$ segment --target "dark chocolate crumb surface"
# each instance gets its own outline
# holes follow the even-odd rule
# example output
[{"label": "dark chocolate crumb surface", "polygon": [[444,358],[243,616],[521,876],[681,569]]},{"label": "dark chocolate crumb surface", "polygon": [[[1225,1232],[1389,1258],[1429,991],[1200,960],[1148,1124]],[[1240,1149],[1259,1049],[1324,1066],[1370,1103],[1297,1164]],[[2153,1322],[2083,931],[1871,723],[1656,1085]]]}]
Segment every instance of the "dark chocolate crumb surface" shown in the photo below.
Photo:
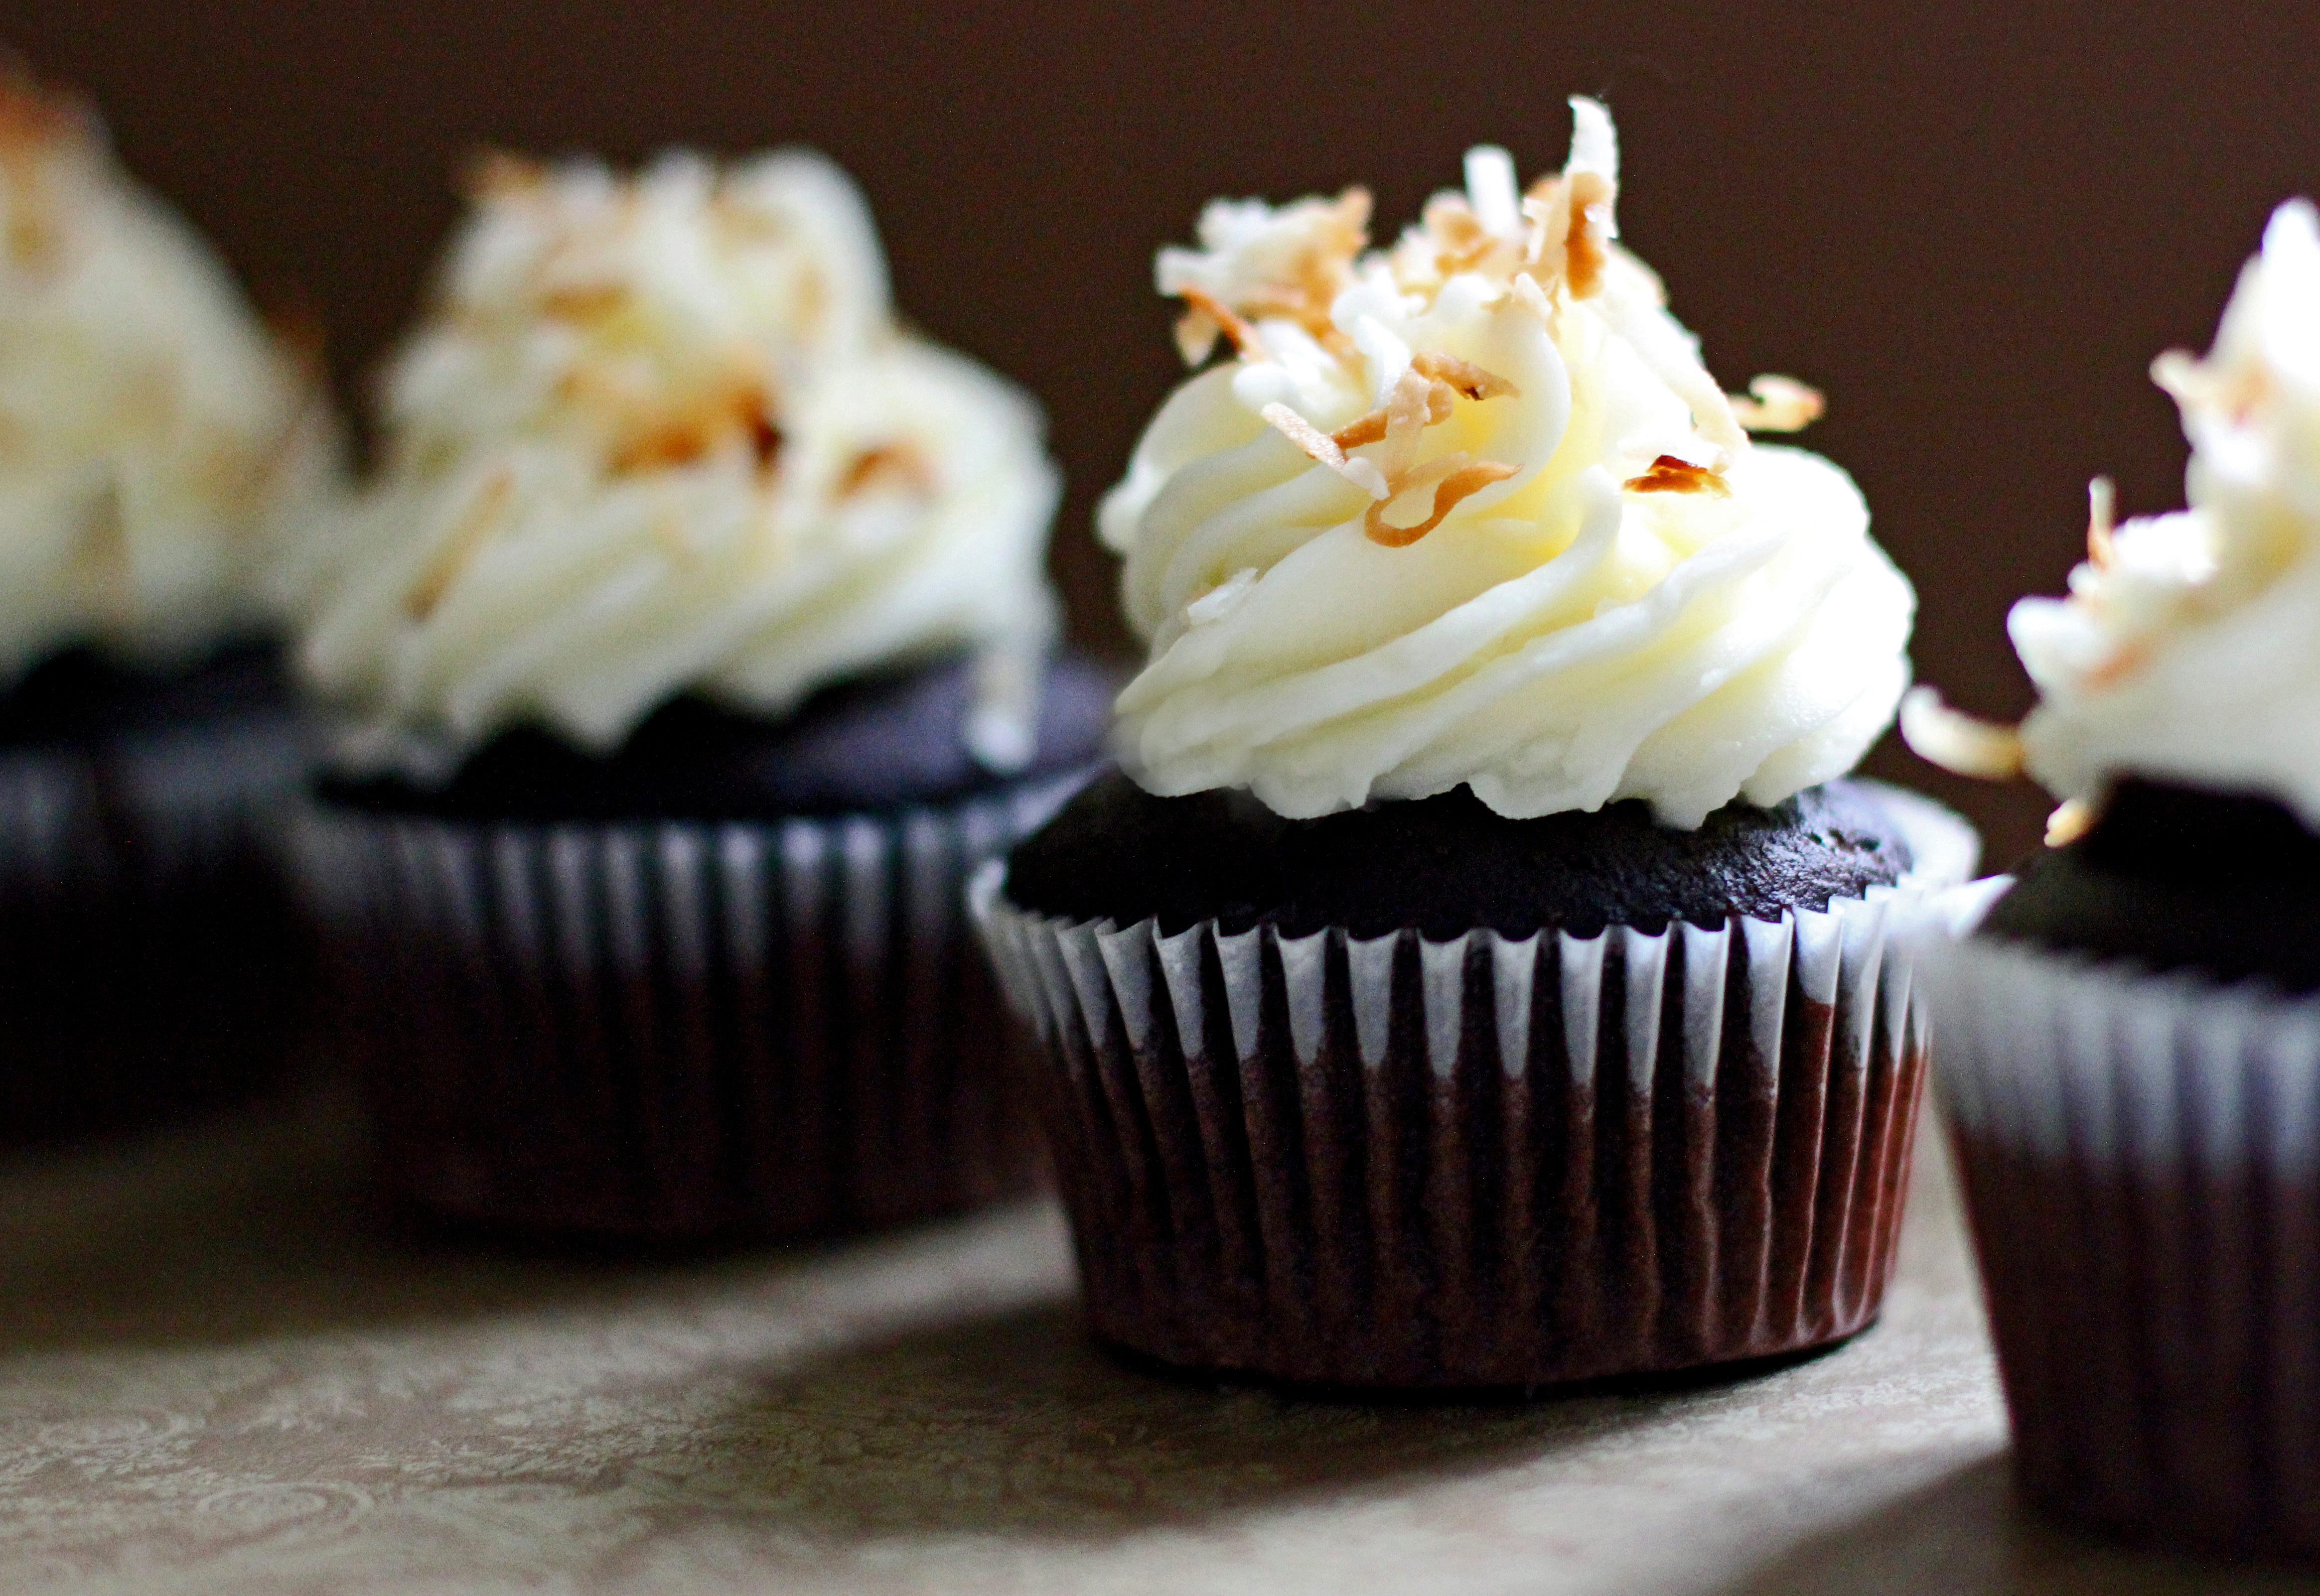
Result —
[{"label": "dark chocolate crumb surface", "polygon": [[[971,663],[955,659],[900,674],[857,681],[823,690],[787,717],[774,721],[686,696],[662,706],[608,756],[584,753],[542,727],[524,726],[504,732],[471,754],[446,784],[431,789],[395,776],[354,780],[325,775],[318,789],[331,802],[378,811],[471,819],[745,818],[871,810],[952,799],[1001,784],[969,752],[963,733],[974,690]],[[1029,768],[1002,780],[1011,781],[1073,770],[1099,756],[1109,724],[1115,675],[1098,663],[1065,654],[1051,663],[1043,697],[1037,752]]]},{"label": "dark chocolate crumb surface", "polygon": [[2278,801],[2252,794],[2206,790],[2130,779],[2115,789],[2093,827],[2074,843],[2034,857],[1982,923],[1982,933],[2102,958],[2134,960],[2154,970],[2197,969],[2225,982],[2261,975],[2291,993],[2320,989],[2320,839]]},{"label": "dark chocolate crumb surface", "polygon": [[51,746],[287,708],[293,698],[276,645],[243,642],[221,650],[207,658],[173,669],[144,669],[119,662],[86,647],[74,647],[51,654],[0,693],[0,747]]},{"label": "dark chocolate crumb surface", "polygon": [[1640,800],[1519,821],[1496,816],[1465,789],[1426,799],[1392,801],[1315,820],[1284,820],[1244,790],[1156,798],[1115,770],[1097,779],[1010,855],[1007,896],[1026,909],[1075,919],[1110,918],[1124,925],[1155,915],[1168,934],[1211,916],[1228,933],[1266,921],[1294,935],[1335,924],[1368,936],[1411,924],[1437,940],[1482,926],[1518,937],[1548,926],[1586,936],[1617,923],[1654,933],[1673,919],[1719,926],[1733,914],[1768,918],[1896,881],[1912,862],[1900,830],[1866,788],[1843,780],[1810,789],[1769,809],[1735,802],[1690,832],[1659,826]]}]

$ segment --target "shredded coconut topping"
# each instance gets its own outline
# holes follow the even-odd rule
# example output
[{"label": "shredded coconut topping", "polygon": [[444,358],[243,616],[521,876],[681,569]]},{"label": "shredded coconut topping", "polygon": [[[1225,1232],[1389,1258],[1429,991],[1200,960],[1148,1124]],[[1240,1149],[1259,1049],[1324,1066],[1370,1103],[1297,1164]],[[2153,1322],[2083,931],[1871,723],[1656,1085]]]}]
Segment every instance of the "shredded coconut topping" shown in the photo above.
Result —
[{"label": "shredded coconut topping", "polygon": [[1826,410],[1825,397],[1818,390],[1788,377],[1767,374],[1752,379],[1749,397],[1726,396],[1735,418],[1745,429],[1753,432],[1795,432],[1820,419]]},{"label": "shredded coconut topping", "polygon": [[1618,242],[1618,142],[1602,106],[1579,99],[1564,167],[1523,189],[1509,152],[1488,145],[1467,152],[1463,191],[1436,194],[1389,248],[1367,248],[1367,196],[1211,203],[1201,216],[1196,247],[1160,252],[1157,286],[1185,302],[1178,337],[1188,363],[1201,367],[1228,336],[1233,356],[1191,375],[1156,414],[1098,517],[1103,540],[1127,556],[1122,604],[1152,651],[1145,672],[1119,696],[1118,746],[1124,767],[1151,791],[1174,794],[1239,784],[1282,815],[1304,816],[1466,785],[1500,814],[1531,816],[1641,796],[1668,825],[1690,826],[1735,795],[1767,804],[1849,768],[1889,720],[1906,681],[1910,591],[1866,537],[1867,510],[1841,471],[1800,451],[1752,444],[1744,427],[1794,428],[1818,411],[1818,395],[1789,379],[1762,379],[1735,406],[1667,308],[1657,278]]},{"label": "shredded coconut topping", "polygon": [[1364,189],[1349,188],[1334,202],[1311,197],[1276,211],[1258,201],[1216,201],[1206,208],[1196,228],[1201,249],[1166,248],[1158,257],[1155,274],[1162,294],[1184,298],[1190,307],[1176,333],[1188,365],[1206,360],[1219,329],[1229,334],[1241,355],[1249,356],[1262,347],[1255,338],[1233,333],[1234,327],[1268,319],[1288,320],[1319,340],[1333,337],[1330,305],[1353,280],[1355,260],[1367,246],[1372,199]]},{"label": "shredded coconut topping", "polygon": [[2023,753],[2017,728],[1978,718],[1947,706],[1935,689],[1920,685],[1903,696],[1899,708],[1899,729],[1909,747],[1922,758],[1958,775],[1994,780],[2010,780],[2022,772]]},{"label": "shredded coconut topping", "polygon": [[[474,210],[448,261],[438,304],[387,374],[384,469],[333,523],[314,564],[302,663],[318,690],[347,712],[342,761],[429,773],[514,723],[542,722],[578,746],[608,750],[673,694],[695,691],[772,717],[823,685],[899,663],[958,650],[979,656],[969,745],[995,771],[1028,756],[1043,659],[1057,618],[1042,562],[1056,488],[1035,406],[997,377],[903,329],[889,304],[884,261],[865,205],[847,177],[820,156],[792,149],[723,166],[675,153],[629,176],[596,165],[487,157],[470,176]],[[1254,338],[1228,311],[1225,329]]]},{"label": "shredded coconut topping", "polygon": [[1720,498],[1730,497],[1730,482],[1718,472],[1671,455],[1657,455],[1647,471],[1627,480],[1622,486],[1629,492],[1703,492]]},{"label": "shredded coconut topping", "polygon": [[2026,771],[2065,804],[2053,832],[2062,837],[2124,774],[2273,796],[2320,827],[2320,212],[2300,199],[2278,207],[2266,228],[2261,252],[2244,266],[2207,354],[2166,353],[2152,364],[2152,380],[2176,400],[2191,449],[2185,509],[2118,521],[2110,482],[2089,483],[2085,561],[2071,572],[2066,598],[2025,597],[2009,612],[2007,630],[2039,699],[2018,729],[2019,761],[1957,759],[1956,739],[1938,726],[1904,717],[1904,730],[1926,757],[1980,775]]},{"label": "shredded coconut topping", "polygon": [[261,325],[221,261],[184,221],[138,186],[113,158],[100,121],[85,103],[0,66],[0,685],[64,645],[91,645],[155,665],[177,665],[228,638],[274,626],[278,565],[313,513],[337,489],[338,440],[313,338]]}]

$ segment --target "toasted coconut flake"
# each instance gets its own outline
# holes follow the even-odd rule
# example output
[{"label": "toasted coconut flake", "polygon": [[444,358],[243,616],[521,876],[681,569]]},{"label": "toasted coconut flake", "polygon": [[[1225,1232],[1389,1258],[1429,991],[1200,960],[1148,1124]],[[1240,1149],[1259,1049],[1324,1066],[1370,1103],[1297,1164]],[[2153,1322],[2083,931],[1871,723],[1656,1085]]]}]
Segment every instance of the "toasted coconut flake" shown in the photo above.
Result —
[{"label": "toasted coconut flake", "polygon": [[1387,434],[1387,411],[1380,407],[1370,411],[1331,434],[1331,441],[1341,451],[1383,440]]},{"label": "toasted coconut flake", "polygon": [[[1404,369],[1389,393],[1384,407],[1384,438],[1400,460],[1395,471],[1407,470],[1409,451],[1414,449],[1425,426],[1436,423],[1437,401],[1434,392],[1435,384],[1413,369]],[[1449,410],[1445,405],[1442,414],[1445,419]]]},{"label": "toasted coconut flake", "polygon": [[1445,383],[1467,399],[1481,401],[1501,396],[1518,396],[1519,392],[1510,381],[1477,365],[1440,353],[1421,352],[1412,358],[1412,367],[1426,377]]},{"label": "toasted coconut flake", "polygon": [[842,475],[837,491],[841,500],[884,485],[920,493],[931,491],[935,484],[932,467],[920,451],[906,443],[876,446],[856,457]]},{"label": "toasted coconut flake", "polygon": [[1570,221],[1563,241],[1563,277],[1573,298],[1588,298],[1600,290],[1608,259],[1609,207],[1614,194],[1613,184],[1601,174],[1591,169],[1571,173],[1564,189]]},{"label": "toasted coconut flake", "polygon": [[1695,464],[1674,455],[1658,455],[1645,473],[1625,481],[1624,490],[1636,492],[1706,492],[1719,498],[1730,497],[1731,490],[1728,481],[1716,469]]},{"label": "toasted coconut flake", "polygon": [[513,471],[503,466],[492,474],[450,535],[447,537],[405,599],[405,612],[413,623],[425,624],[495,528],[515,490]]},{"label": "toasted coconut flake", "polygon": [[[1348,458],[1339,437],[1326,434],[1285,403],[1273,402],[1264,407],[1260,413],[1264,419],[1291,439],[1311,458],[1346,479],[1375,500],[1389,498],[1391,491],[1385,476],[1373,461]],[[1382,420],[1377,436],[1382,437]]]},{"label": "toasted coconut flake", "polygon": [[[1423,428],[1449,419],[1461,395],[1477,401],[1517,393],[1513,383],[1482,368],[1436,352],[1417,354],[1388,395],[1388,401],[1327,436],[1286,405],[1268,405],[1260,413],[1314,458],[1369,491],[1380,505],[1400,494],[1469,468],[1468,457],[1460,453],[1414,467],[1409,464]],[[1423,536],[1465,497],[1515,469],[1486,462],[1471,468],[1500,474],[1455,478],[1460,484],[1449,499],[1438,500],[1436,515],[1409,535],[1380,519],[1380,506],[1373,506],[1368,528],[1373,538],[1395,547]],[[1349,458],[1351,449],[1382,442],[1391,445],[1382,461]]]},{"label": "toasted coconut flake", "polygon": [[2094,806],[2079,798],[2064,801],[2051,813],[2046,823],[2044,840],[2048,848],[2062,848],[2079,839],[2091,828],[2097,815]]},{"label": "toasted coconut flake", "polygon": [[1559,278],[1573,299],[1590,297],[1600,291],[1609,257],[1609,239],[1617,234],[1611,211],[1617,185],[1602,171],[1582,168],[1535,183],[1519,207],[1532,225],[1522,255],[1525,273],[1548,289]]},{"label": "toasted coconut flake", "polygon": [[19,63],[0,59],[0,167],[14,192],[5,244],[9,256],[21,266],[40,266],[53,259],[64,238],[55,184],[59,164],[86,167],[98,159],[104,145],[103,126],[93,109],[76,95],[40,83]]},{"label": "toasted coconut flake", "polygon": [[1768,374],[1755,376],[1749,384],[1749,397],[1730,395],[1726,398],[1735,421],[1750,432],[1795,432],[1820,419],[1826,410],[1826,396],[1811,386],[1782,375]]},{"label": "toasted coconut flake", "polygon": [[1511,239],[1493,232],[1464,195],[1447,193],[1437,195],[1423,209],[1421,225],[1435,272],[1442,279],[1466,271],[1502,276],[1520,259],[1520,248]]},{"label": "toasted coconut flake", "polygon": [[1233,345],[1237,356],[1264,359],[1266,354],[1253,325],[1201,289],[1187,285],[1177,292],[1190,308],[1175,327],[1177,344],[1188,365],[1197,365],[1208,358],[1219,330]]},{"label": "toasted coconut flake", "polygon": [[628,291],[617,283],[601,282],[593,284],[572,283],[547,285],[541,293],[539,308],[543,317],[576,323],[585,323],[607,320],[629,300]]},{"label": "toasted coconut flake", "polygon": [[1285,281],[1263,284],[1241,297],[1240,310],[1250,317],[1277,316],[1298,322],[1307,332],[1324,341],[1335,330],[1328,314],[1336,297],[1354,281],[1354,263],[1366,247],[1373,200],[1365,187],[1349,187],[1319,216],[1305,247],[1297,253]]},{"label": "toasted coconut flake", "polygon": [[[1179,328],[1179,344],[1192,365],[1207,357],[1217,328],[1230,333],[1233,320],[1290,320],[1328,347],[1343,341],[1329,320],[1329,307],[1354,279],[1355,262],[1367,245],[1371,200],[1366,189],[1348,188],[1334,202],[1309,198],[1274,211],[1258,202],[1211,203],[1200,221],[1201,248],[1163,249],[1155,264],[1155,278],[1163,293],[1185,297],[1201,314],[1188,314]],[[1262,355],[1243,342],[1243,353]]]},{"label": "toasted coconut flake", "polygon": [[1342,470],[1346,461],[1344,448],[1337,438],[1324,433],[1300,414],[1284,403],[1276,401],[1264,405],[1260,412],[1261,418],[1285,436],[1312,459],[1334,470]]},{"label": "toasted coconut flake", "polygon": [[2007,780],[2023,773],[2023,750],[2018,729],[1971,716],[1944,705],[1935,689],[1920,685],[1905,695],[1899,706],[1899,723],[1903,740],[1921,758],[1953,773],[1983,780]]},{"label": "toasted coconut flake", "polygon": [[2089,482],[2089,517],[2087,536],[2089,560],[2098,569],[2107,569],[2113,562],[2115,555],[2115,528],[2116,491],[2114,482],[2106,476],[2097,476]]},{"label": "toasted coconut flake", "polygon": [[[611,451],[610,468],[615,473],[639,473],[697,464],[738,440],[747,443],[761,467],[769,466],[781,437],[771,419],[773,405],[762,384],[753,381],[739,380],[711,391],[671,411],[648,402],[618,404],[621,437]],[[567,379],[567,389],[578,385]]]},{"label": "toasted coconut flake", "polygon": [[1182,358],[1188,367],[1196,367],[1205,363],[1212,351],[1220,329],[1215,320],[1204,312],[1189,309],[1178,318],[1173,328],[1173,335]]},{"label": "toasted coconut flake", "polygon": [[1427,464],[1410,473],[1396,489],[1396,494],[1421,486],[1439,473],[1432,512],[1425,520],[1404,528],[1383,518],[1390,499],[1373,502],[1364,518],[1364,533],[1371,540],[1387,547],[1401,547],[1416,543],[1439,526],[1461,502],[1484,488],[1518,474],[1518,466],[1498,461],[1473,461],[1461,452]]}]

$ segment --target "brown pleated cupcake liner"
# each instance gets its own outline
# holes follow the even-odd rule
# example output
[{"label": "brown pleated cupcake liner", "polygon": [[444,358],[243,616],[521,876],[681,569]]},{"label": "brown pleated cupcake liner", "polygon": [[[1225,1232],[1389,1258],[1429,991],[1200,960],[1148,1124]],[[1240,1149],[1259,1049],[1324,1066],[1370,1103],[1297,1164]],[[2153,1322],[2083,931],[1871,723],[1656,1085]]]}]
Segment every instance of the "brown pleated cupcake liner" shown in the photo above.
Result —
[{"label": "brown pleated cupcake liner", "polygon": [[261,713],[178,730],[0,750],[0,1145],[123,1128],[241,1097],[280,1077],[300,1022],[307,973],[284,871],[284,830],[304,765],[303,737],[295,717]]},{"label": "brown pleated cupcake liner", "polygon": [[1181,932],[1041,917],[1010,903],[996,863],[977,878],[972,901],[1004,984],[1048,1058],[1044,1105],[1094,1330],[1168,1364],[1341,1386],[1533,1385],[1754,1358],[1841,1339],[1875,1318],[1890,1273],[1925,1061],[1924,1019],[1894,928],[1936,886],[1971,869],[1971,831],[1917,799],[1899,805],[1947,871],[1778,920],[1509,939],[1486,930],[1436,942],[1409,930],[1367,940],[1337,929],[1286,937],[1267,924],[1233,934],[1207,921]]},{"label": "brown pleated cupcake liner", "polygon": [[1960,1159],[2014,1432],[2016,1475],[2027,1495],[2053,1512],[2131,1539],[2242,1553],[2320,1556],[2320,999],[2054,955],[2017,943],[1976,941],[1936,956],[1932,972],[1942,1043],[1941,1091]]},{"label": "brown pleated cupcake liner", "polygon": [[340,1033],[361,1059],[388,1183],[424,1209],[491,1228],[666,1243],[834,1234],[966,1208],[1036,1186],[1045,1167],[1034,1126],[1007,1071],[1001,1004],[963,922],[962,888],[971,870],[1041,822],[1083,778],[1024,782],[945,807],[769,821],[468,822],[313,805],[299,825],[301,870],[326,939]]}]

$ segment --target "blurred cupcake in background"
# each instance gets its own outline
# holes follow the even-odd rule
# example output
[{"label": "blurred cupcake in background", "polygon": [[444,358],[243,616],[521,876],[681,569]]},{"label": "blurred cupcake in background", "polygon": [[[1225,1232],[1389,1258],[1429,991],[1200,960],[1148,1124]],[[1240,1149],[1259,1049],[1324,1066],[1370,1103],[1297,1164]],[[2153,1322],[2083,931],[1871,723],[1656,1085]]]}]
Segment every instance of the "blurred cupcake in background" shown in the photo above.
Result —
[{"label": "blurred cupcake in background", "polygon": [[277,659],[272,587],[280,555],[331,487],[339,466],[335,434],[316,363],[260,326],[222,263],[184,222],[120,170],[89,108],[11,69],[0,80],[0,1142],[71,1134],[229,1099],[280,1069],[303,988],[278,861],[279,829],[300,776],[302,748]]},{"label": "blurred cupcake in background", "polygon": [[1904,708],[1903,728],[1918,753],[1952,769],[1998,778],[2025,771],[2060,798],[2048,842],[1966,942],[1936,966],[1942,1083],[1964,1173],[2024,1489],[2048,1508],[2136,1538],[2320,1556],[2320,218],[2301,200],[2280,207],[2238,283],[2208,356],[2164,355],[2152,374],[2177,401],[2192,449],[2186,509],[2113,525],[2108,483],[2096,482],[2088,553],[2062,600],[2021,600],[2008,627],[2040,701],[2017,730],[1966,720],[1922,689]]},{"label": "blurred cupcake in background", "polygon": [[795,149],[722,167],[672,154],[636,176],[497,158],[482,167],[431,311],[385,376],[381,464],[370,485],[307,551],[304,673],[336,718],[331,754],[303,852],[367,1069],[390,1181],[430,1210],[488,1225],[660,1240],[835,1231],[957,1208],[1026,1186],[1038,1169],[1036,1139],[1005,1087],[997,1006],[961,921],[965,872],[1044,816],[1100,749],[1109,684],[1092,666],[1053,656],[1058,611],[1043,567],[1057,483],[1035,404],[987,370],[898,326],[871,217],[842,172]]},{"label": "blurred cupcake in background", "polygon": [[1913,592],[1872,541],[1859,491],[1826,459],[1746,437],[1811,420],[1819,396],[1780,378],[1728,399],[1645,267],[1615,243],[1618,156],[1605,109],[1577,100],[1569,163],[1522,191],[1503,149],[1470,151],[1464,192],[1438,194],[1391,249],[1367,248],[1368,196],[1211,204],[1193,248],[1161,251],[1157,285],[1187,302],[1179,337],[1197,373],[1165,401],[1100,514],[1148,662],[1117,700],[1119,771],[1094,781],[975,887],[992,950],[1047,1049],[1046,1107],[1094,1330],[1112,1341],[1176,1364],[1352,1386],[1527,1385],[1747,1359],[1835,1340],[1873,1320],[1890,1269],[1925,1056],[1908,964],[1887,937],[1895,906],[1971,869],[1972,832],[1925,799],[1846,778],[1906,686]]}]

